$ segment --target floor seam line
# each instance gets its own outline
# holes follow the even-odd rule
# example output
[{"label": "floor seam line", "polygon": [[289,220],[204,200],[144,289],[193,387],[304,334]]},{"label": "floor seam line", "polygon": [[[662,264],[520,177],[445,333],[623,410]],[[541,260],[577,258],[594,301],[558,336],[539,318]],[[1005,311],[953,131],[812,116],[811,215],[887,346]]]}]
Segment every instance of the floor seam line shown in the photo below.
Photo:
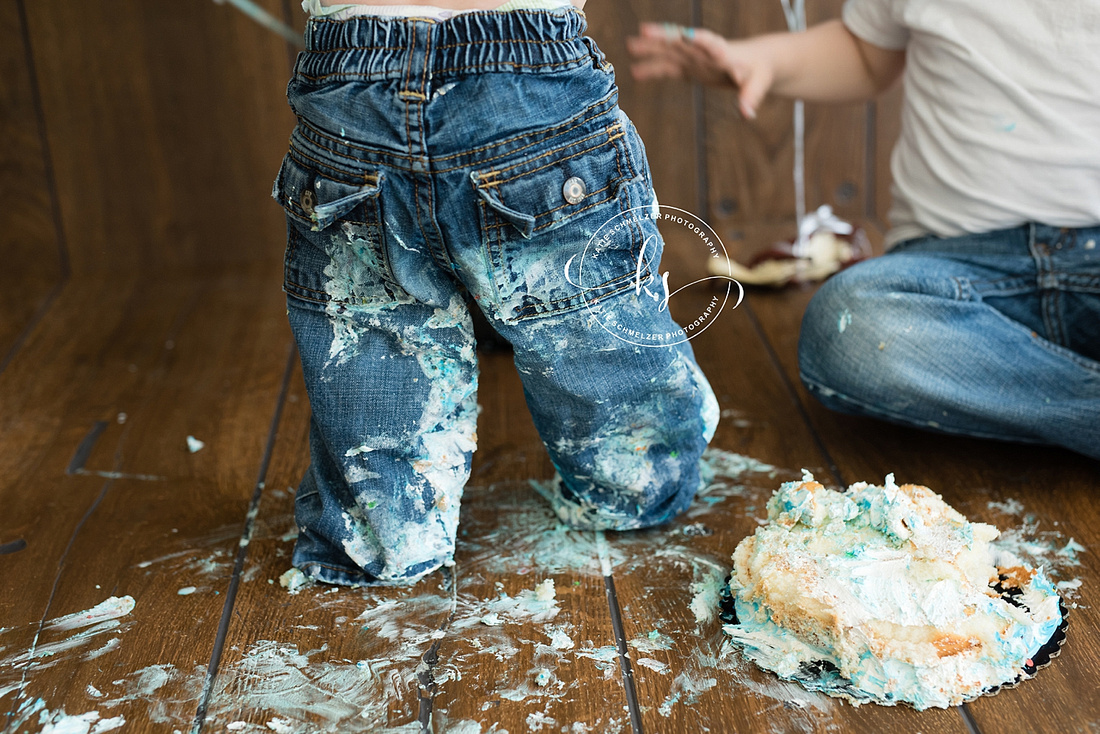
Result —
[{"label": "floor seam line", "polygon": [[59,584],[68,555],[78,535],[86,522],[102,502],[113,483],[114,479],[108,479],[101,488],[99,493],[85,512],[74,528],[57,564],[54,581],[41,618],[28,652],[28,663],[24,668],[21,677],[18,691],[12,703],[12,707],[7,714],[7,719],[9,726],[12,719],[18,712],[18,705],[25,697],[26,687],[30,671],[34,666],[33,662],[38,643],[47,621]]},{"label": "floor seam line", "polygon": [[24,46],[24,54],[41,147],[42,161],[47,188],[50,198],[51,217],[54,226],[58,253],[58,279],[29,322],[0,361],[0,374],[4,371],[52,307],[58,296],[70,279],[71,265],[61,212],[51,151],[46,130],[45,116],[25,6],[24,0],[18,0],[17,6]]},{"label": "floor seam line", "polygon": [[597,548],[599,553],[610,617],[615,638],[631,727],[632,734],[643,734],[641,716],[626,637],[615,587],[607,542],[603,531],[595,531]]},{"label": "floor seam line", "polygon": [[283,376],[263,455],[247,513],[245,517],[245,526],[238,544],[238,549],[218,626],[201,696],[191,728],[192,734],[201,732],[205,722],[214,686],[219,670],[220,662],[250,542],[278,432],[278,428],[289,391],[290,380],[295,362],[296,350],[292,344],[289,349]]},{"label": "floor seam line", "polygon": [[970,734],[981,734],[981,730],[969,709],[968,704],[964,703],[956,707],[956,708],[965,723]]}]

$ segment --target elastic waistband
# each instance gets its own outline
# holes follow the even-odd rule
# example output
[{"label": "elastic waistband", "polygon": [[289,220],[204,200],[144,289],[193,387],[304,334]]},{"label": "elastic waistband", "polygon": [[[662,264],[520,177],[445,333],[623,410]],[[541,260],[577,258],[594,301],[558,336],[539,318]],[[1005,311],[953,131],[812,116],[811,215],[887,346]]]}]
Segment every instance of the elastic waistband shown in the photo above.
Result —
[{"label": "elastic waistband", "polygon": [[605,64],[604,58],[591,40],[582,36],[587,26],[584,14],[573,7],[553,10],[482,11],[466,13],[444,21],[416,18],[390,19],[364,16],[338,21],[316,18],[307,23],[306,50],[299,55],[295,69],[296,77],[311,81],[342,78],[369,81],[388,79],[405,79],[409,90],[422,90],[431,80],[450,75],[497,72],[530,73],[563,70],[587,64]]}]

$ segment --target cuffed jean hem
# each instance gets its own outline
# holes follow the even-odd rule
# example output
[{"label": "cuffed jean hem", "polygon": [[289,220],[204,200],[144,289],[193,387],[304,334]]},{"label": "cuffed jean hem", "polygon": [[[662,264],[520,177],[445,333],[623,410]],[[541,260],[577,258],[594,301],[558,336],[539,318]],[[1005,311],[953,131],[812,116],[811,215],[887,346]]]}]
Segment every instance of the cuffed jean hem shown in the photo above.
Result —
[{"label": "cuffed jean hem", "polygon": [[430,566],[406,575],[389,578],[377,578],[357,568],[336,567],[330,564],[312,561],[294,561],[294,567],[313,580],[327,584],[352,587],[369,586],[403,586],[415,584],[428,575],[446,566],[452,565],[453,561],[449,558],[442,561],[435,562]]}]

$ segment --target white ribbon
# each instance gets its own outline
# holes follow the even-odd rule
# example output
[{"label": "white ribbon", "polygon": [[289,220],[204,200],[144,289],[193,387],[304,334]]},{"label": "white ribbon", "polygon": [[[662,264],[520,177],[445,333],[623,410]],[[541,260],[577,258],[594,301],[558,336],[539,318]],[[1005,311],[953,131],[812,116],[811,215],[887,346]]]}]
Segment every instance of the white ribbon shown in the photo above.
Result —
[{"label": "white ribbon", "polygon": [[805,245],[816,232],[824,230],[841,235],[849,235],[853,233],[854,229],[852,225],[836,216],[828,204],[819,206],[817,210],[803,217],[799,224],[799,232],[796,247]]}]

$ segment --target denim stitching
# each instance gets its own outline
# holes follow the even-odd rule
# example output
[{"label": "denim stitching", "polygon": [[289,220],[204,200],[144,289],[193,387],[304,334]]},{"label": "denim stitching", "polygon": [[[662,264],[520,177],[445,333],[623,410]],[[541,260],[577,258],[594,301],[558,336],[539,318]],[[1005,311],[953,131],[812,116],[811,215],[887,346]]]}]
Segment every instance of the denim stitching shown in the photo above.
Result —
[{"label": "denim stitching", "polygon": [[[628,278],[627,282],[617,289],[601,295],[590,301],[585,301],[583,293],[563,299],[559,299],[543,304],[526,306],[518,310],[511,320],[517,322],[539,316],[559,315],[577,309],[586,304],[595,305],[634,287],[629,278],[630,273],[618,278]],[[582,299],[579,303],[572,305],[560,306],[549,308],[554,304],[577,299]],[[612,285],[615,281],[608,281],[607,283],[592,287],[592,290]]]},{"label": "denim stitching", "polygon": [[[433,73],[438,74],[489,68],[524,69],[536,70],[571,65],[582,66],[584,61],[572,59],[559,62],[550,62],[539,64],[526,64],[515,62],[506,62],[502,61],[434,69]],[[344,71],[315,76],[299,72],[298,76],[308,81],[320,81],[334,77],[374,79],[385,77],[375,72],[345,72]]]},{"label": "denim stitching", "polygon": [[[536,140],[518,148],[484,159],[487,162],[515,154],[534,146],[541,145],[568,133],[608,112],[604,110],[594,115],[588,115],[592,110],[610,103],[615,94],[610,94],[586,108],[572,118],[546,130],[559,130],[554,135]],[[491,149],[503,147],[512,142],[528,137],[532,133],[523,133],[506,139],[463,152],[434,158],[435,161],[444,161],[477,154]],[[308,129],[317,135],[340,145],[370,152],[375,152],[373,149],[336,139],[311,125],[299,116],[298,124]],[[346,155],[330,149],[326,149],[330,154],[364,163],[373,163],[368,160]],[[386,153],[387,156],[405,158],[409,160],[419,160],[423,157],[408,156]],[[463,168],[463,166],[455,166],[444,169],[435,168],[434,172],[447,172]]]},{"label": "denim stitching", "polygon": [[476,40],[443,45],[435,47],[438,49],[444,49],[461,48],[469,46],[510,44],[525,44],[545,46],[559,44],[574,44],[579,39],[573,38],[567,39],[538,40],[516,39]]},{"label": "denim stitching", "polygon": [[283,291],[289,295],[302,300],[314,303],[323,304],[328,303],[328,299],[313,298],[313,297],[300,293],[293,292],[298,289],[308,291],[312,290],[292,282],[284,283]]},{"label": "denim stitching", "polygon": [[[494,285],[495,300],[498,307],[503,308],[502,294],[504,287],[504,283],[501,275],[504,271],[503,262],[503,248],[501,227],[506,224],[494,210],[483,200],[479,199],[478,204],[481,215],[480,219],[489,256],[492,281]],[[491,222],[496,222],[487,229],[486,225]]]},{"label": "denim stitching", "polygon": [[[490,188],[532,175],[557,164],[599,150],[612,141],[608,140],[576,152],[566,157],[556,158],[545,164],[510,177],[490,181],[482,184],[482,188]],[[484,173],[477,173],[481,177],[496,177],[503,173],[529,164],[535,161],[556,155],[560,152],[600,137],[606,131],[601,131],[549,151],[532,159],[523,161],[501,169],[494,169]]]},{"label": "denim stitching", "polygon": [[427,35],[427,46],[423,57],[424,61],[423,67],[421,75],[420,90],[427,90],[427,76],[430,64],[428,62],[432,57],[432,50],[433,34],[429,32]]},{"label": "denim stitching", "polygon": [[[601,200],[590,204],[574,211],[567,216],[540,226],[533,229],[534,232],[551,227],[559,223],[567,221],[576,215],[589,209],[603,205],[612,200],[615,197],[609,196]],[[612,187],[610,185],[599,191],[609,190]]]},{"label": "denim stitching", "polygon": [[406,46],[355,46],[349,47],[344,46],[324,49],[310,49],[303,52],[306,55],[322,55],[334,53],[360,51],[364,52],[371,51],[402,51],[406,50]]},{"label": "denim stitching", "polygon": [[[822,403],[821,397],[828,398],[836,398],[851,405],[859,408],[857,415],[862,413],[872,417],[885,418],[896,424],[928,430],[928,422],[919,422],[909,417],[886,410],[878,406],[865,403],[826,386],[808,377],[804,372],[800,371],[800,379],[810,391],[817,394]],[[977,432],[952,428],[937,424],[936,430],[944,433],[986,439],[992,439],[1047,444],[1039,439],[1027,439],[1016,436],[1007,436],[999,434]]]}]

